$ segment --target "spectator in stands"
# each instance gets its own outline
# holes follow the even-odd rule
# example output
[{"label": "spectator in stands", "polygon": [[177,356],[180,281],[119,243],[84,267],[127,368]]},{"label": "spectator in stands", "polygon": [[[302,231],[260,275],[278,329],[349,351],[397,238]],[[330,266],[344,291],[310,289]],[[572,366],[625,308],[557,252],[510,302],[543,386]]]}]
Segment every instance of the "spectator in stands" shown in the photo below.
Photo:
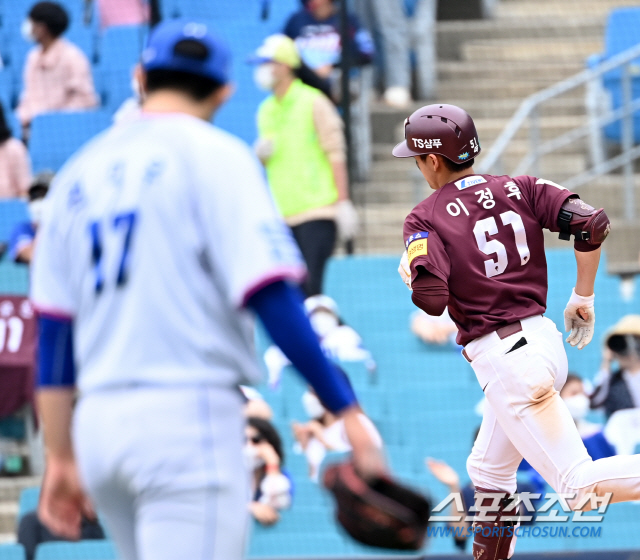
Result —
[{"label": "spectator in stands", "polygon": [[[607,419],[615,412],[619,410],[640,407],[640,315],[626,315],[606,335],[601,366],[595,381],[596,386],[591,395],[591,408],[603,408]],[[612,365],[614,361],[618,363],[618,368],[612,371]]]},{"label": "spectator in stands", "polygon": [[40,221],[44,199],[48,191],[50,183],[53,178],[53,173],[48,170],[37,175],[28,191],[29,201],[28,205],[29,221],[17,224],[12,233],[10,238],[9,249],[9,254],[12,260],[17,263],[29,264],[31,260],[36,230]]},{"label": "spectator in stands", "polygon": [[292,486],[291,479],[283,471],[284,453],[280,436],[270,422],[262,418],[248,417],[245,432],[245,452],[252,474],[252,487],[253,497],[249,507],[254,518],[263,525],[272,525],[279,520],[279,511],[290,507],[292,498]]},{"label": "spectator in stands", "polygon": [[[374,372],[377,367],[371,353],[364,346],[362,338],[353,328],[344,323],[339,314],[337,303],[331,297],[324,295],[316,295],[305,299],[304,306],[312,326],[319,339],[323,351],[329,359],[341,362],[362,362],[369,372]],[[274,389],[279,386],[283,368],[292,365],[288,359],[276,345],[272,345],[265,350],[264,358],[268,373],[269,386]]]},{"label": "spectator in stands", "polygon": [[96,106],[98,101],[95,91],[89,62],[85,54],[77,47],[61,37],[69,26],[69,19],[66,11],[61,5],[54,2],[39,2],[32,7],[23,28],[24,35],[38,44],[30,50],[25,64],[24,75],[24,87],[17,110],[17,114],[23,127],[23,138],[28,138],[28,130],[31,122],[36,115],[50,111],[87,109]]},{"label": "spectator in stands", "polygon": [[26,196],[31,180],[31,166],[29,157],[25,146],[20,140],[13,138],[5,116],[4,109],[0,103],[0,198],[10,198]]},{"label": "spectator in stands", "polygon": [[307,297],[321,293],[325,266],[333,251],[337,231],[343,239],[352,239],[357,229],[357,214],[349,198],[346,152],[342,121],[335,108],[327,98],[317,90],[304,84],[295,76],[294,71],[301,63],[294,41],[284,35],[274,35],[267,38],[253,58],[258,65],[255,73],[256,85],[273,93],[260,105],[257,116],[259,137],[255,145],[256,153],[265,166],[269,182],[276,204],[290,227],[306,262],[309,273],[303,288]]},{"label": "spectator in stands", "polygon": [[415,0],[411,16],[407,14],[404,0],[360,0],[360,4],[373,15],[376,30],[382,40],[382,52],[385,90],[383,96],[384,102],[391,107],[404,108],[411,102],[411,50],[415,52],[416,62],[417,94],[422,99],[435,97],[436,81],[436,50],[435,46],[436,36],[435,28],[437,5],[437,0]]},{"label": "spectator in stands", "polygon": [[247,418],[260,418],[267,421],[271,421],[273,417],[273,412],[271,408],[260,393],[254,387],[242,385],[239,388],[245,400],[244,415]]},{"label": "spectator in stands", "polygon": [[436,317],[428,315],[422,310],[418,310],[412,313],[410,319],[410,328],[413,334],[420,338],[424,343],[443,346],[447,345],[453,348],[460,348],[455,341],[458,331],[457,327],[450,317],[446,308],[442,315]]},{"label": "spectator in stands", "polygon": [[[20,520],[18,527],[17,541],[24,546],[26,556],[26,560],[34,560],[37,546],[42,543],[54,541],[63,541],[68,540],[52,533],[39,519],[36,510],[25,514]],[[104,531],[97,519],[93,520],[83,517],[81,525],[81,540],[97,540],[106,538]]]},{"label": "spectator in stands", "polygon": [[145,0],[97,0],[97,4],[100,26],[103,29],[110,26],[131,25],[140,25],[149,21],[149,2]]},{"label": "spectator in stands", "polygon": [[[304,452],[309,468],[309,476],[314,482],[318,482],[320,466],[328,452],[345,452],[350,451],[351,447],[347,439],[343,421],[331,413],[323,405],[311,387],[303,394],[302,401],[304,409],[310,420],[305,423],[292,422],[292,428],[293,434],[300,448]],[[363,423],[380,448],[382,446],[382,440],[375,426],[365,415],[361,413],[360,418]]]},{"label": "spectator in stands", "polygon": [[334,102],[338,102],[340,95],[340,74],[339,67],[343,54],[349,57],[350,66],[360,66],[371,63],[375,52],[373,41],[368,31],[362,27],[356,15],[349,13],[348,26],[349,42],[344,49],[341,40],[341,23],[335,0],[303,0],[303,8],[291,16],[285,26],[283,33],[295,41],[304,63],[316,73],[319,78],[328,82]]},{"label": "spectator in stands", "polygon": [[573,373],[569,373],[564,386],[560,392],[560,396],[564,401],[576,424],[578,431],[589,454],[593,460],[612,456],[616,454],[616,450],[606,438],[600,425],[587,421],[586,418],[590,408],[590,400],[586,393],[582,379],[577,375]]}]

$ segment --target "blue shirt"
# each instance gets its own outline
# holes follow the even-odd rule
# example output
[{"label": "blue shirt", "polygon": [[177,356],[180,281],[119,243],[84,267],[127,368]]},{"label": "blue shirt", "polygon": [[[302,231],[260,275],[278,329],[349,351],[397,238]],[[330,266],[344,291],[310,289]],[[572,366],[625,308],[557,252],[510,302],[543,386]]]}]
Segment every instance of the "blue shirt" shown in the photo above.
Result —
[{"label": "blue shirt", "polygon": [[35,240],[35,226],[30,222],[22,222],[17,224],[11,233],[9,245],[9,253],[10,257],[14,262],[18,262],[18,253],[26,246],[30,245]]},{"label": "blue shirt", "polygon": [[[302,59],[310,68],[315,69],[328,65],[336,65],[340,62],[342,50],[340,31],[340,16],[336,13],[323,20],[317,20],[307,9],[302,9],[291,16],[285,26],[284,33],[295,41]],[[357,17],[353,14],[348,15],[348,35],[349,39],[348,52],[351,57],[351,63],[360,66],[371,62],[375,51],[373,40],[368,30],[362,27]]]}]

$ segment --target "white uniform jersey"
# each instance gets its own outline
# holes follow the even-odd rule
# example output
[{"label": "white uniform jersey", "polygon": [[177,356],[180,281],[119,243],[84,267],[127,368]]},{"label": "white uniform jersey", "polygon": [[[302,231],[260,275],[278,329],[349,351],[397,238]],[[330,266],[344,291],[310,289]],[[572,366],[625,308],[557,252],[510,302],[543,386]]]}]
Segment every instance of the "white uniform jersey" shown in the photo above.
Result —
[{"label": "white uniform jersey", "polygon": [[39,230],[32,274],[32,298],[38,310],[74,318],[74,347],[78,387],[82,393],[115,387],[155,384],[167,385],[196,384],[231,385],[256,381],[260,374],[254,351],[253,321],[243,305],[251,294],[276,278],[301,280],[305,272],[298,247],[276,211],[258,162],[243,142],[203,121],[183,114],[154,114],[115,126],[91,141],[63,167],[53,184]]}]

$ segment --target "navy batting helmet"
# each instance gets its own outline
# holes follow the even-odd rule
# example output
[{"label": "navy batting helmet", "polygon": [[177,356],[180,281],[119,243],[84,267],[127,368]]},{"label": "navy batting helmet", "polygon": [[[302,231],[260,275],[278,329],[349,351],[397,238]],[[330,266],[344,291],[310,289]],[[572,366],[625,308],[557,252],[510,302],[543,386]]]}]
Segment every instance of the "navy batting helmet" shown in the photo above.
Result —
[{"label": "navy batting helmet", "polygon": [[463,163],[476,157],[480,152],[480,147],[475,126],[471,117],[462,109],[454,105],[442,104],[433,104],[422,107],[409,116],[405,121],[405,140],[396,145],[392,152],[395,157],[403,158],[426,154],[438,154],[455,163]]}]

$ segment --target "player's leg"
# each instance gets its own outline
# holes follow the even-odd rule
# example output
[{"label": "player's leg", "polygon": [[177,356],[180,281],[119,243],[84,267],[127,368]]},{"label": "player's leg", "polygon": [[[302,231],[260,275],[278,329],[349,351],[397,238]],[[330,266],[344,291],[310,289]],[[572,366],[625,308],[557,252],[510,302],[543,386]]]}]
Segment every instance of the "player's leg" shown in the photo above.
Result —
[{"label": "player's leg", "polygon": [[335,245],[337,232],[335,222],[331,220],[313,220],[293,227],[292,231],[308,269],[308,276],[303,287],[306,297],[322,293],[322,289],[325,266],[333,251]]},{"label": "player's leg", "polygon": [[108,429],[106,419],[113,414],[116,407],[112,405],[112,399],[94,396],[79,400],[74,417],[74,449],[83,483],[100,517],[100,521],[105,524],[108,536],[114,540],[120,560],[138,560],[135,538],[135,520],[134,501],[135,497],[116,475],[120,454],[117,448],[120,432]]},{"label": "player's leg", "polygon": [[[500,340],[494,335],[472,342],[468,347],[474,370],[499,423],[516,448],[558,493],[575,494],[576,498],[568,502],[574,507],[581,504],[584,494],[595,493],[600,496],[612,491],[614,502],[640,499],[640,456],[615,457],[594,461],[589,457],[572,418],[558,392],[566,380],[567,362],[561,335],[552,322],[545,318],[537,317],[523,321],[523,331]],[[527,343],[514,351],[509,351],[522,337]]]},{"label": "player's leg", "polygon": [[[476,498],[479,506],[493,506],[495,497],[502,498],[499,511],[494,510],[488,514],[488,520],[484,520],[478,513],[473,526],[474,532],[473,553],[475,558],[485,557],[502,559],[511,558],[515,550],[517,525],[511,520],[503,520],[498,516],[505,515],[510,518],[515,512],[508,506],[512,503],[506,498],[511,494],[515,493],[517,484],[516,471],[522,459],[521,455],[506,435],[499,424],[495,414],[489,403],[485,403],[482,423],[467,463],[467,471],[476,490]],[[493,532],[496,528],[498,533]]]},{"label": "player's leg", "polygon": [[[209,560],[241,560],[244,556],[248,520],[249,484],[242,452],[244,419],[242,415],[240,397],[227,390],[202,388],[192,400],[193,413],[189,414],[178,405],[176,412],[182,415],[179,428],[163,430],[165,437],[158,450],[148,449],[158,458],[149,457],[149,465],[156,464],[156,472],[150,481],[142,481],[136,512],[136,536],[139,560],[180,560],[188,558],[205,558]],[[170,414],[172,421],[176,423],[176,415]]]}]

